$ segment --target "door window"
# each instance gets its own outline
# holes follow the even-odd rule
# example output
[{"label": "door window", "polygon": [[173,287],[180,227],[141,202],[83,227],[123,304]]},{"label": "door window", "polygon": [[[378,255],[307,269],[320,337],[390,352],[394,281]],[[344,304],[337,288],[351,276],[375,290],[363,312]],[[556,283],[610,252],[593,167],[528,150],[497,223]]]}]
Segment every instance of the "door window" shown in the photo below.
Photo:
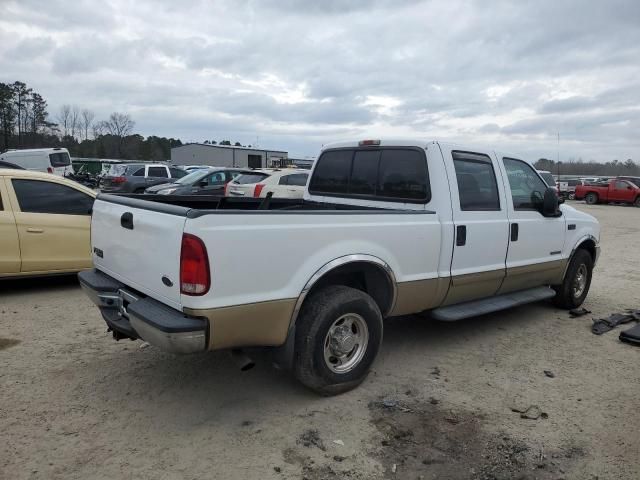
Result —
[{"label": "door window", "polygon": [[500,204],[496,178],[493,166],[491,160],[487,155],[467,152],[452,152],[456,174],[461,211],[495,211],[500,210]]},{"label": "door window", "polygon": [[225,173],[223,172],[217,172],[212,174],[208,177],[207,181],[210,186],[217,185],[221,185],[225,183]]},{"label": "door window", "polygon": [[626,182],[622,181],[616,181],[615,184],[615,189],[625,189],[629,186],[628,185]]},{"label": "door window", "polygon": [[514,209],[517,210],[538,210],[539,207],[544,197],[544,193],[548,187],[532,167],[524,161],[511,158],[503,158],[503,162],[506,170],[512,196]]},{"label": "door window", "polygon": [[89,195],[67,186],[51,182],[35,180],[12,179],[12,183],[19,205],[21,211],[27,213],[40,213],[74,215],[90,215],[90,211],[93,205],[94,199]]},{"label": "door window", "polygon": [[166,168],[164,167],[149,167],[148,172],[148,177],[162,178],[166,178],[168,177]]},{"label": "door window", "polygon": [[174,168],[170,167],[169,170],[172,178],[181,178],[187,175],[187,173],[184,169]]},{"label": "door window", "polygon": [[307,181],[308,177],[308,174],[293,174],[288,176],[287,175],[288,181],[288,185],[295,186],[306,186]]},{"label": "door window", "polygon": [[134,172],[132,176],[136,176],[143,177],[145,176],[145,167],[142,167],[140,168]]}]

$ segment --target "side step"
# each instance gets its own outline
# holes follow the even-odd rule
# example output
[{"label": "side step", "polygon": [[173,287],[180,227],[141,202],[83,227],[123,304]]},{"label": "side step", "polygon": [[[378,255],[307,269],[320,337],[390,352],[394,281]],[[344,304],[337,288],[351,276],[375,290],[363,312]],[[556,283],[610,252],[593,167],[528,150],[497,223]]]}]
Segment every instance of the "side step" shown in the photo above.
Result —
[{"label": "side step", "polygon": [[520,305],[539,301],[551,298],[555,296],[556,292],[550,287],[543,286],[492,297],[459,304],[437,308],[431,312],[431,316],[436,319],[442,321],[454,321],[507,309]]}]

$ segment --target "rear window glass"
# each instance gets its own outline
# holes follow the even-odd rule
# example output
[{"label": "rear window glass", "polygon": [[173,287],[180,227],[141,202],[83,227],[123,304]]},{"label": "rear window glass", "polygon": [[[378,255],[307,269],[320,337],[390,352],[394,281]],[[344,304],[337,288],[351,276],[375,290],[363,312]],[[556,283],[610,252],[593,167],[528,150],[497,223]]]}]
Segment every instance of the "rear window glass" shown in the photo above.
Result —
[{"label": "rear window glass", "polygon": [[554,178],[551,173],[545,172],[538,172],[544,180],[547,185],[551,187],[556,186],[556,183]]},{"label": "rear window glass", "polygon": [[243,174],[234,179],[234,182],[238,184],[251,184],[258,183],[264,180],[269,177],[269,174],[254,172],[249,174]]},{"label": "rear window glass", "polygon": [[165,167],[149,167],[148,172],[148,176],[151,177],[160,178],[164,178],[168,177],[167,171]]},{"label": "rear window glass", "polygon": [[422,150],[407,148],[383,148],[381,149],[351,149],[328,151],[322,154],[314,171],[309,189],[311,193],[360,197],[376,197],[380,200],[395,201],[426,202],[430,201],[430,191],[426,158]]},{"label": "rear window glass", "polygon": [[49,154],[50,162],[52,167],[62,167],[69,166],[71,163],[69,155],[67,152],[62,152],[56,153]]}]

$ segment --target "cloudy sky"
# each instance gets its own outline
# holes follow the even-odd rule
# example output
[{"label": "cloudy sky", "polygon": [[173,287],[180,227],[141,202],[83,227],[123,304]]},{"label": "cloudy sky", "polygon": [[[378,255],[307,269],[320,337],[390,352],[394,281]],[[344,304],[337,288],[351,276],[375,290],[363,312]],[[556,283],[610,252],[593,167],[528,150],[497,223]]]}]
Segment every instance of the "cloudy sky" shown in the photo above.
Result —
[{"label": "cloudy sky", "polygon": [[100,119],[113,111],[130,112],[140,134],[178,137],[187,142],[226,138],[267,148],[281,148],[298,155],[314,155],[323,143],[349,138],[394,136],[486,144],[531,156],[555,158],[559,132],[561,159],[576,158],[603,160],[632,158],[640,162],[640,0],[531,1],[305,0],[105,0],[99,1],[33,0],[0,0],[0,82],[24,81],[48,100],[52,118],[63,103],[92,109]]}]

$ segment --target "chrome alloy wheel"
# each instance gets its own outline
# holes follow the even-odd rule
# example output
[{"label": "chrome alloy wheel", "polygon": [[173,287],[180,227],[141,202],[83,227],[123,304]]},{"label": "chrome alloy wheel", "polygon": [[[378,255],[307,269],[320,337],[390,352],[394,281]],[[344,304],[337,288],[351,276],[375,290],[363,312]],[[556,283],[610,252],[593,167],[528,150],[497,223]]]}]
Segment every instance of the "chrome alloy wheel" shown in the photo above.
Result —
[{"label": "chrome alloy wheel", "polygon": [[587,283],[588,273],[587,268],[585,264],[581,264],[578,268],[573,283],[572,287],[573,293],[574,298],[579,298],[583,293],[586,287]]},{"label": "chrome alloy wheel", "polygon": [[357,366],[364,356],[368,344],[369,334],[367,325],[363,317],[354,313],[348,313],[338,318],[330,327],[324,341],[324,357],[327,367],[334,372],[342,374],[351,371]]}]

